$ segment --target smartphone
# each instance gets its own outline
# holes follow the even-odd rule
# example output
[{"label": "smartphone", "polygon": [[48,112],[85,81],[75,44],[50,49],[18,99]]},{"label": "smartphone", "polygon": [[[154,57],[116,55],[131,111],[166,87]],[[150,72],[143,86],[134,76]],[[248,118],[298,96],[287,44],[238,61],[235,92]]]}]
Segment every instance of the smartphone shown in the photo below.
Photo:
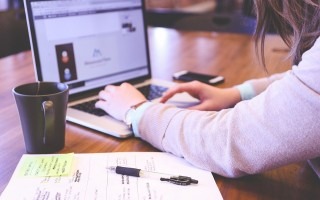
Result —
[{"label": "smartphone", "polygon": [[224,81],[224,77],[220,76],[211,75],[199,73],[189,71],[183,70],[185,71],[180,71],[173,74],[173,79],[176,80],[184,81],[186,82],[196,80],[204,83],[211,84],[216,84],[221,83]]}]

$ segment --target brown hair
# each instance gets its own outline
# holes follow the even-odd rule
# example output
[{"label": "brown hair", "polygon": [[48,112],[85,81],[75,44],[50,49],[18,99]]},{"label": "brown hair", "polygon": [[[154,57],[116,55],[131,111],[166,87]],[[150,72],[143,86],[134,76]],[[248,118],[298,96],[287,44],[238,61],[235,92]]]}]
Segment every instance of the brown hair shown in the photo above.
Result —
[{"label": "brown hair", "polygon": [[304,52],[312,47],[315,41],[320,35],[320,0],[254,0],[255,2],[257,17],[257,23],[255,35],[256,49],[258,50],[260,44],[260,52],[262,63],[265,68],[264,47],[264,43],[265,37],[270,28],[274,28],[288,46],[291,49],[289,55],[292,59],[294,64],[298,64],[301,60],[302,55]]}]

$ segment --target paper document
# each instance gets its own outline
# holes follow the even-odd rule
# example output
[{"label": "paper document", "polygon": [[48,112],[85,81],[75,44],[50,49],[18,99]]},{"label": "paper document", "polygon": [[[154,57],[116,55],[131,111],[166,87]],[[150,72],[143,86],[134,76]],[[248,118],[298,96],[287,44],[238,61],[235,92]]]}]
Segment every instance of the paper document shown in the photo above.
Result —
[{"label": "paper document", "polygon": [[[40,199],[69,200],[150,200],[176,200],[180,199],[187,200],[202,199],[200,200],[213,199],[217,200],[223,199],[211,173],[194,167],[181,158],[176,157],[168,153],[156,152],[120,152],[118,153],[101,153],[79,154],[65,154],[31,155],[27,154],[23,155],[9,183],[0,198],[2,200],[36,200]],[[135,177],[117,174],[108,170],[108,166],[123,166],[132,167],[154,172],[159,172],[167,174],[189,176],[198,180],[198,184],[183,186],[177,185],[157,179],[149,178]]]}]

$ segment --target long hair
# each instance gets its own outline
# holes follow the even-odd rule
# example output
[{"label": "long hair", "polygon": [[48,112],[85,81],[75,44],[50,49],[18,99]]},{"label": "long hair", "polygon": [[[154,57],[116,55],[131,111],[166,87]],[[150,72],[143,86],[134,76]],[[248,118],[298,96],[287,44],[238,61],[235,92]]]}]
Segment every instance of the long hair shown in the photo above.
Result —
[{"label": "long hair", "polygon": [[257,23],[255,35],[256,50],[260,49],[260,54],[263,66],[265,67],[264,48],[264,41],[267,33],[270,28],[274,28],[288,46],[290,49],[289,56],[292,60],[294,64],[298,64],[301,60],[302,54],[313,46],[314,42],[320,35],[320,0],[254,0],[257,17]]}]

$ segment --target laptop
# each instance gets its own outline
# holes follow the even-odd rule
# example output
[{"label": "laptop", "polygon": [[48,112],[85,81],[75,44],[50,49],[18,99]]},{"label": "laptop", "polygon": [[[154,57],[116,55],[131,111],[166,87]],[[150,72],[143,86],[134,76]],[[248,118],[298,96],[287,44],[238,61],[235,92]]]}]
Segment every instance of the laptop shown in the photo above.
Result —
[{"label": "laptop", "polygon": [[[69,100],[66,120],[119,138],[125,138],[131,136],[132,132],[124,123],[113,118],[103,111],[94,107],[98,92],[108,84],[119,84],[123,82],[131,83],[144,93],[149,100],[157,101],[163,92],[175,83],[168,81],[151,79],[151,70],[148,47],[147,31],[144,16],[144,0],[24,0],[30,40],[36,77],[38,81],[52,81],[63,82],[69,85]],[[185,93],[174,96],[169,102],[183,108],[198,101]]]}]

